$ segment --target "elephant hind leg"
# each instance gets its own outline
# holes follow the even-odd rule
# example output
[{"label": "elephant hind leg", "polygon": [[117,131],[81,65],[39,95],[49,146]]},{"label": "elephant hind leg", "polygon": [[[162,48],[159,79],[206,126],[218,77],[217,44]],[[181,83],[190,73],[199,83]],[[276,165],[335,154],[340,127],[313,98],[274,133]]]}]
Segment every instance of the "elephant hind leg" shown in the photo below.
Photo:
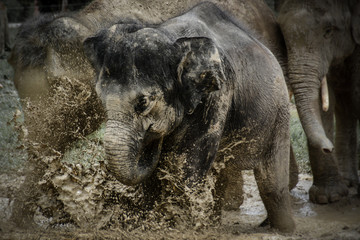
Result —
[{"label": "elephant hind leg", "polygon": [[293,232],[295,229],[295,224],[292,215],[289,190],[289,166],[290,146],[289,135],[288,131],[281,130],[276,133],[275,138],[271,147],[271,151],[264,158],[262,162],[254,169],[254,173],[261,197],[267,211],[270,226],[284,232]]}]

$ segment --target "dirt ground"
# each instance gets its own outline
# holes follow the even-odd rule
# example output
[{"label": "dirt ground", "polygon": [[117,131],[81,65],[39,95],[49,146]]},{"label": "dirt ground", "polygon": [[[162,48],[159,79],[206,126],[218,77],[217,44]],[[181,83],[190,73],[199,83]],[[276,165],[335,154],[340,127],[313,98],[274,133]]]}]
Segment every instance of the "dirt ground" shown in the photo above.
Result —
[{"label": "dirt ground", "polygon": [[[266,227],[259,227],[259,224],[266,218],[266,212],[259,196],[254,178],[251,171],[244,171],[244,202],[238,211],[222,212],[221,224],[211,224],[193,227],[186,225],[163,226],[160,220],[158,226],[156,220],[148,227],[131,227],[134,223],[133,219],[129,220],[123,217],[116,226],[109,226],[97,228],[86,224],[80,227],[72,222],[51,224],[51,218],[38,211],[35,217],[36,228],[26,229],[16,227],[9,221],[12,212],[12,208],[20,185],[24,182],[23,170],[22,166],[26,158],[26,153],[17,140],[16,124],[12,120],[15,115],[17,120],[21,122],[21,106],[12,82],[12,70],[3,58],[0,62],[0,126],[1,130],[0,143],[0,239],[219,239],[261,239],[265,240],[288,239],[360,239],[360,198],[356,194],[355,189],[351,189],[350,196],[336,203],[325,205],[316,205],[309,202],[307,193],[312,181],[311,175],[305,174],[300,174],[300,181],[295,189],[291,191],[294,217],[297,227],[294,234],[281,234]],[[73,201],[71,193],[82,194],[79,189],[64,176],[72,175],[64,170],[62,175],[53,175],[52,182],[58,189],[57,199],[65,210],[72,213],[79,218],[84,217],[84,222],[92,222],[97,221],[97,214],[103,202],[90,202],[90,205],[82,204],[81,199],[87,197],[82,195]],[[96,181],[98,189],[92,190],[92,195],[97,196],[105,193],[106,187],[100,187],[114,183],[109,181]],[[65,158],[70,159],[77,158],[75,153],[69,153]],[[206,216],[199,215],[197,222],[206,221]],[[91,211],[81,212],[85,208],[95,208]],[[117,210],[111,216],[125,212]],[[100,179],[99,175],[93,174],[93,179]],[[66,195],[65,190],[71,188],[70,194]],[[94,164],[93,168],[100,168],[98,164]],[[81,181],[81,176],[77,176],[78,181]],[[95,191],[102,190],[101,194]],[[177,209],[181,212],[181,206]],[[101,175],[102,171],[96,172]]]}]

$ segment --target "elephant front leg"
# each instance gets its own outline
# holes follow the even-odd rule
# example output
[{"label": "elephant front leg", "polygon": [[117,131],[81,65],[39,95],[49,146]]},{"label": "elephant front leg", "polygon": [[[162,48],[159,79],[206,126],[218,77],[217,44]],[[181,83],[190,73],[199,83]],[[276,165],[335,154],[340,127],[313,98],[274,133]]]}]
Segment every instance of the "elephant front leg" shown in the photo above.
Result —
[{"label": "elephant front leg", "polygon": [[191,142],[190,138],[186,143],[186,147],[180,148],[182,149],[178,154],[184,163],[183,167],[184,173],[184,179],[186,184],[191,187],[197,184],[202,181],[208,172],[215,158],[217,150],[219,146],[220,136],[216,134],[212,136],[208,136],[200,137]]},{"label": "elephant front leg", "polygon": [[[325,153],[321,150],[315,147],[308,143],[309,157],[310,162],[313,175],[313,184],[309,190],[309,198],[312,202],[321,204],[325,204],[333,202],[340,200],[342,196],[348,195],[348,189],[342,181],[338,165],[336,160],[335,153]],[[333,94],[330,100],[330,109],[326,112],[322,112],[322,120],[324,128],[328,138],[333,142],[334,126],[333,128],[334,123],[333,119],[334,107],[333,101],[334,103]]]},{"label": "elephant front leg", "polygon": [[313,174],[313,184],[309,190],[309,198],[311,202],[321,204],[325,204],[338,201],[344,196],[348,195],[348,189],[342,181],[341,174],[340,176],[338,165],[337,166],[334,153],[330,154],[325,154],[318,149],[308,145],[309,151],[309,156],[312,170]]}]

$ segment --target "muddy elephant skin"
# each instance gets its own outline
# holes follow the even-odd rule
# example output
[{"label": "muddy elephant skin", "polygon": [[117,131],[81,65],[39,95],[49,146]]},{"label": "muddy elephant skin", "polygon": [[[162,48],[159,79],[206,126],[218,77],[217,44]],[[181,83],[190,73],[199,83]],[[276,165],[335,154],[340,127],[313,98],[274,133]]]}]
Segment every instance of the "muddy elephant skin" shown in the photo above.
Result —
[{"label": "muddy elephant skin", "polygon": [[[271,226],[285,232],[293,231],[295,226],[291,215],[288,186],[290,146],[289,131],[289,114],[288,93],[281,68],[276,59],[266,47],[252,37],[216,6],[210,3],[202,3],[183,15],[169,20],[160,25],[147,27],[135,24],[117,24],[84,41],[84,49],[97,72],[96,90],[106,109],[107,119],[104,141],[109,170],[124,184],[132,185],[145,182],[151,177],[161,158],[171,153],[182,164],[184,181],[190,187],[200,182],[207,173],[217,156],[223,157],[225,147],[235,157],[227,162],[227,168],[236,169],[254,169],[261,196],[267,210]],[[217,155],[218,150],[223,153]]]},{"label": "muddy elephant skin", "polygon": [[[360,97],[359,92],[360,79],[359,70],[360,56],[359,52],[360,34],[360,1],[338,1],[334,0],[326,1],[298,1],[288,0],[283,3],[280,9],[278,20],[285,38],[288,52],[288,69],[289,79],[294,95],[301,122],[307,136],[311,166],[314,177],[314,181],[309,193],[311,201],[318,203],[325,203],[337,201],[348,194],[348,186],[359,186],[356,127],[360,114],[358,106]],[[334,114],[336,119],[336,134],[334,130]],[[335,144],[333,144],[335,134]]]}]

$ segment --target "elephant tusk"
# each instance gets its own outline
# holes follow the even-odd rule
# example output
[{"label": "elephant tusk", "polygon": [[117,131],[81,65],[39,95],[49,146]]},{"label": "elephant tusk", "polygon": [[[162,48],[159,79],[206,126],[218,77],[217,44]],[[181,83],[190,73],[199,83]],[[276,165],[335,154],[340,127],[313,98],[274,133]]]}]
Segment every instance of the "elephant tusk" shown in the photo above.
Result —
[{"label": "elephant tusk", "polygon": [[323,111],[327,112],[329,108],[329,94],[328,89],[327,80],[326,76],[324,76],[321,82],[321,91],[322,103],[322,107]]}]

